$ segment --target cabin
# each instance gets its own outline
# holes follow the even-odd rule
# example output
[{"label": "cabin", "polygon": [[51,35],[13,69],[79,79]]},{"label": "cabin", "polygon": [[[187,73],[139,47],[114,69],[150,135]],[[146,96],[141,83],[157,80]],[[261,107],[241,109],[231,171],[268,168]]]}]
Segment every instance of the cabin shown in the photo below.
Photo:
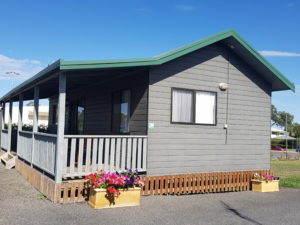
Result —
[{"label": "cabin", "polygon": [[[235,31],[229,30],[151,58],[112,60],[68,61],[60,59],[6,94],[0,100],[2,106],[1,135],[1,149],[6,152],[15,151],[17,156],[16,169],[23,175],[40,191],[54,202],[83,201],[84,186],[82,179],[85,175],[101,170],[123,172],[126,168],[136,169],[143,175],[146,183],[143,194],[166,194],[186,187],[189,192],[201,187],[208,192],[212,186],[232,191],[231,185],[248,191],[251,173],[270,171],[270,153],[271,97],[273,91],[295,90],[295,86],[252,47]],[[39,132],[39,99],[49,99],[49,118],[47,131]],[[33,126],[31,131],[23,130],[23,101],[34,100]],[[12,138],[13,129],[11,121],[12,115],[12,106],[14,102],[19,105],[16,138]],[[3,115],[7,109],[9,113],[8,123],[5,127]]]}]

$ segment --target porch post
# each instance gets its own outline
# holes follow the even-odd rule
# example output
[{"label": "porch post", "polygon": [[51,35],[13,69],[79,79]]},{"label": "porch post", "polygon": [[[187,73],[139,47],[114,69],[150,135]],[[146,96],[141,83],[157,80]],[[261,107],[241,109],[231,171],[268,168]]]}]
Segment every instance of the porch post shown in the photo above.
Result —
[{"label": "porch post", "polygon": [[5,102],[2,102],[2,108],[1,123],[1,129],[3,130],[5,127]]},{"label": "porch post", "polygon": [[33,132],[38,132],[38,122],[39,100],[39,86],[35,86],[34,89],[34,105],[33,122]]},{"label": "porch post", "polygon": [[19,100],[18,115],[18,123],[17,138],[17,153],[20,152],[18,151],[21,146],[19,144],[19,132],[22,131],[23,121],[23,94],[20,94],[19,96]]},{"label": "porch post", "polygon": [[0,108],[1,106],[0,113],[0,150],[1,150],[2,132],[4,124],[4,120],[3,122],[4,118],[3,116],[4,112],[3,114],[4,110],[4,105],[6,105],[2,103],[4,102],[0,102]]},{"label": "porch post", "polygon": [[35,132],[38,132],[38,120],[39,102],[39,86],[35,86],[34,89],[34,105],[33,120],[32,137],[32,146],[31,163],[31,167],[33,166],[33,162],[35,150]]},{"label": "porch post", "polygon": [[62,176],[64,165],[63,166],[64,161],[65,153],[64,155],[65,147],[64,140],[65,120],[65,114],[66,94],[66,74],[64,73],[60,73],[59,76],[59,84],[58,109],[57,107],[58,113],[57,134],[56,155],[56,163],[55,178],[55,182],[58,183],[62,182]]},{"label": "porch post", "polygon": [[13,103],[11,99],[9,102],[9,107],[8,122],[8,137],[7,152],[10,152],[11,150],[11,144],[12,128],[12,109]]}]

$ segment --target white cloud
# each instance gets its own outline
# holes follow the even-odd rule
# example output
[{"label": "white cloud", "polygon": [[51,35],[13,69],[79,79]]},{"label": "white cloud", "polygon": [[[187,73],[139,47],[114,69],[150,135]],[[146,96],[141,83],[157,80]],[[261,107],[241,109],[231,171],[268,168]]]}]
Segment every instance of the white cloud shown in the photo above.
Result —
[{"label": "white cloud", "polygon": [[177,5],[176,8],[181,11],[192,11],[196,10],[196,7],[189,5]]},{"label": "white cloud", "polygon": [[259,51],[260,54],[264,56],[276,56],[291,57],[299,57],[300,55],[300,53],[287,52],[277,51],[270,51],[262,50],[264,51]]},{"label": "white cloud", "polygon": [[[0,80],[24,80],[34,75],[40,71],[44,68],[44,66],[41,62],[37,60],[21,59],[16,59],[5,56],[0,54]],[[7,74],[7,72],[12,72],[17,73],[20,75],[11,74]]]},{"label": "white cloud", "polygon": [[136,11],[141,12],[150,12],[150,9],[148,8],[137,8]]}]

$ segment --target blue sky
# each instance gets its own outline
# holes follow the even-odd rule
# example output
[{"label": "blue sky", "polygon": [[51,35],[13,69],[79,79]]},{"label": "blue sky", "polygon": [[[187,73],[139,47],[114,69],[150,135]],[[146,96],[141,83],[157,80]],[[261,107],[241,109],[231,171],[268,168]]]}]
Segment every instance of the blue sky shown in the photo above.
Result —
[{"label": "blue sky", "polygon": [[[0,41],[0,92],[1,96],[25,79],[33,75],[44,67],[60,58],[67,60],[124,58],[146,57],[153,56],[228,29],[234,29],[256,49],[264,52],[265,57],[289,79],[297,85],[298,90],[295,94],[290,91],[273,93],[273,102],[279,110],[284,110],[293,113],[296,121],[300,123],[300,66],[300,1],[272,0],[230,1],[177,1],[154,1],[139,0],[117,1],[94,1],[88,0],[84,1],[74,0],[57,1],[53,0],[49,1],[27,0],[28,1],[1,0],[0,26],[1,30]],[[21,74],[15,76],[4,74],[9,71],[15,71]]]}]

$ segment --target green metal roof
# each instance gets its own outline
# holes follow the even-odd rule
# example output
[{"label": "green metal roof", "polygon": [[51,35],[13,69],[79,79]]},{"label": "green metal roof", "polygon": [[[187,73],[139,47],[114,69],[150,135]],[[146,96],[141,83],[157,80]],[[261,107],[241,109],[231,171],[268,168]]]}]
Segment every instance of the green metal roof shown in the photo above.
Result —
[{"label": "green metal roof", "polygon": [[222,41],[230,41],[242,46],[243,54],[251,58],[252,63],[256,65],[259,63],[264,67],[260,67],[266,74],[267,77],[271,79],[276,78],[275,82],[280,82],[279,87],[272,90],[289,90],[295,91],[295,85],[284,76],[261,55],[234,30],[228,30],[223,32],[222,32],[204,39],[188,44],[184,46],[167,52],[154,57],[148,58],[121,59],[115,60],[91,60],[71,61],[67,61],[60,59],[31,78],[18,86],[1,98],[0,101],[5,99],[21,90],[26,86],[34,82],[38,79],[41,79],[52,71],[58,69],[62,71],[66,71],[90,69],[98,69],[121,68],[129,67],[152,66],[160,65],[207,46]]}]

